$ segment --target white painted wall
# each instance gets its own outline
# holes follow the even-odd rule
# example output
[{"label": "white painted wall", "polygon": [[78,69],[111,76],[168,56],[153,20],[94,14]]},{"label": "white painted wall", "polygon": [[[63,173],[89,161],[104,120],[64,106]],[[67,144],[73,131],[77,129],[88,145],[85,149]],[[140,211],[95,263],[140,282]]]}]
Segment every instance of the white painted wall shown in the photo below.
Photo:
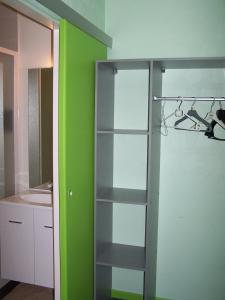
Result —
[{"label": "white painted wall", "polygon": [[[169,130],[169,136],[162,137],[161,160],[160,196],[157,285],[157,295],[175,300],[195,300],[199,299],[210,300],[221,300],[225,298],[225,293],[223,281],[225,277],[225,236],[223,231],[225,227],[224,174],[225,157],[224,152],[225,145],[221,142],[211,141],[199,134],[180,132]],[[221,0],[212,1],[208,0],[177,0],[165,1],[144,0],[138,1],[132,0],[106,0],[106,30],[113,38],[113,48],[108,51],[109,58],[129,58],[219,56],[225,56],[225,38],[224,34],[225,16],[225,2]],[[169,71],[164,74],[163,91],[164,95],[225,95],[224,71],[215,70],[211,72],[181,72]],[[141,292],[141,275],[118,270],[114,272],[113,288]],[[120,231],[114,227],[114,237],[115,241],[119,236],[126,236],[126,229],[120,226]],[[203,116],[209,108],[209,104],[205,106],[196,106]],[[174,109],[173,104],[166,104],[166,113]],[[114,222],[120,220],[118,214],[114,214]],[[126,214],[128,209],[124,209],[120,214]],[[125,102],[130,98],[125,97]]]},{"label": "white painted wall", "polygon": [[224,32],[225,8],[225,0],[172,0],[168,1],[164,0],[106,0],[106,32],[113,37],[113,48],[108,50],[109,58],[133,58],[166,57],[185,57],[206,56],[210,57],[217,56],[224,56],[225,42]]},{"label": "white painted wall", "polygon": [[105,29],[105,0],[63,0],[63,2],[64,2],[80,14],[86,18],[91,22],[98,27],[103,30]]},{"label": "white painted wall", "polygon": [[18,52],[18,91],[16,107],[18,118],[15,127],[15,136],[17,139],[15,142],[15,151],[16,159],[15,163],[16,185],[16,192],[23,191],[29,187],[28,144],[28,68],[43,68],[52,66],[52,55],[51,34],[50,30],[36,23],[21,15],[18,15],[18,41],[19,45]]},{"label": "white painted wall", "polygon": [[[157,288],[158,295],[176,300],[190,300],[201,299],[208,300],[213,299],[217,300],[225,298],[224,280],[225,276],[225,237],[224,233],[225,223],[225,206],[224,195],[225,191],[224,180],[225,172],[224,168],[225,162],[225,143],[208,139],[201,133],[186,132],[169,129],[168,136],[162,136],[161,143],[161,161],[159,221]],[[177,95],[214,96],[225,95],[225,70],[213,70],[199,71],[188,70],[168,71],[164,74],[163,95]],[[203,118],[210,109],[210,103],[197,103],[195,108]],[[177,106],[176,102],[165,105],[165,115],[169,115]],[[182,107],[186,112],[191,106],[187,104]],[[174,125],[174,118],[167,122]],[[220,108],[217,103],[216,109]]]}]

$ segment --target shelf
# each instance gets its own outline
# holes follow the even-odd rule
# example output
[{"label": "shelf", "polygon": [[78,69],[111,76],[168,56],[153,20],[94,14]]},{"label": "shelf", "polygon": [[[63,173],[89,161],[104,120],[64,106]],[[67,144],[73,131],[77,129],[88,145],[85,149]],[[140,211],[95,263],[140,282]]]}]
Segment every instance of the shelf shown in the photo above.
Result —
[{"label": "shelf", "polygon": [[140,130],[124,129],[113,129],[111,130],[97,130],[97,133],[100,134],[123,134],[140,135],[147,135],[150,133],[146,130]]},{"label": "shelf", "polygon": [[126,245],[118,244],[112,244],[108,243],[110,244],[106,244],[99,249],[97,256],[97,264],[100,265],[110,266],[135,270],[145,271],[145,248],[143,247]]},{"label": "shelf", "polygon": [[132,189],[118,188],[101,188],[103,189],[98,189],[97,194],[97,198],[96,200],[100,202],[119,203],[133,204],[138,205],[147,205],[147,191],[145,190]]}]

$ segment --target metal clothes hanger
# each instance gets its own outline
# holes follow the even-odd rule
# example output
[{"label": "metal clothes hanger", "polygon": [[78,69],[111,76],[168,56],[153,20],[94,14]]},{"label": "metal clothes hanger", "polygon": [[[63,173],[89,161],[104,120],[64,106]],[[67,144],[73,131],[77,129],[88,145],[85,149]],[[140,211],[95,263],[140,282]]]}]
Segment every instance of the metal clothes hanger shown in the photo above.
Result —
[{"label": "metal clothes hanger", "polygon": [[161,131],[161,135],[162,134],[165,136],[169,135],[168,134],[168,128],[173,128],[173,126],[168,126],[167,124],[167,120],[174,116],[176,117],[180,117],[183,116],[183,109],[182,111],[181,106],[183,102],[183,100],[180,100],[180,103],[177,109],[175,109],[175,111],[170,114],[169,115],[165,117],[165,108],[166,102],[163,103],[162,108],[161,121],[162,119],[162,125],[164,128],[164,132]]},{"label": "metal clothes hanger", "polygon": [[[200,124],[197,123],[201,123],[204,124],[207,129],[210,125],[209,122],[208,122],[200,116],[199,116],[198,112],[194,108],[196,102],[196,98],[192,104],[191,108],[184,117],[179,120],[175,122],[175,126],[176,126],[186,120],[186,119],[191,117],[194,118],[194,123],[195,122],[196,122],[198,127],[200,127]],[[193,122],[193,119],[191,119],[192,120]],[[197,120],[198,122],[195,121]],[[202,131],[201,129],[200,131]]]},{"label": "metal clothes hanger", "polygon": [[[175,122],[174,127],[175,129],[180,130],[195,131],[197,130],[195,129],[187,128],[178,127],[179,124],[188,119],[194,123],[193,127],[194,126],[195,128],[199,125],[198,124],[192,117],[185,113],[183,113],[183,117]],[[183,99],[182,97],[182,101],[183,103]]]},{"label": "metal clothes hanger", "polygon": [[[208,122],[200,116],[194,108],[196,102],[196,98],[192,104],[191,108],[182,118],[175,122],[174,127],[175,129],[191,131],[205,132],[206,131],[209,126],[210,128],[210,123]],[[178,127],[178,125],[188,119],[189,119],[195,124],[191,127],[191,129],[184,128]],[[200,123],[202,123],[207,128],[204,130],[200,129]],[[193,128],[195,129],[192,129]]]},{"label": "metal clothes hanger", "polygon": [[213,111],[213,108],[215,104],[215,99],[214,99],[210,107],[210,111],[208,112],[207,113],[204,119],[207,121],[212,121],[213,118],[215,114]]}]

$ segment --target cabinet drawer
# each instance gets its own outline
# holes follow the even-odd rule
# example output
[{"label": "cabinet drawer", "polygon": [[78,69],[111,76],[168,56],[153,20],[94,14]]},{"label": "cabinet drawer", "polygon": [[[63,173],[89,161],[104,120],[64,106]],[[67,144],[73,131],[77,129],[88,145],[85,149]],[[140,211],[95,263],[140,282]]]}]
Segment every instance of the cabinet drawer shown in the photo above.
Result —
[{"label": "cabinet drawer", "polygon": [[1,273],[2,278],[29,283],[34,283],[34,263],[33,265],[34,257],[33,228],[33,209],[28,207],[23,207],[7,205],[0,205],[0,217],[1,239]]},{"label": "cabinet drawer", "polygon": [[53,229],[52,210],[40,209],[34,209],[34,219],[35,241],[35,284],[47,287],[53,288]]},{"label": "cabinet drawer", "polygon": [[1,215],[1,224],[14,223],[18,224],[29,225],[32,223],[33,223],[33,208],[27,207],[21,206],[23,207],[18,206],[3,204],[0,205]]}]

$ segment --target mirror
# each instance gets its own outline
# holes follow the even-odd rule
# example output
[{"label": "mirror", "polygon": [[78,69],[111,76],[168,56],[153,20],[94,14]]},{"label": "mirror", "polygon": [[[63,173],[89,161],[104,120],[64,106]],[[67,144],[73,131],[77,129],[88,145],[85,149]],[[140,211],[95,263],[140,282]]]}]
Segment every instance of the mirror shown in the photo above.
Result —
[{"label": "mirror", "polygon": [[48,182],[52,182],[53,174],[53,68],[44,68],[40,69],[29,69],[28,72],[28,139],[29,161],[29,187],[32,188],[36,187]]}]

